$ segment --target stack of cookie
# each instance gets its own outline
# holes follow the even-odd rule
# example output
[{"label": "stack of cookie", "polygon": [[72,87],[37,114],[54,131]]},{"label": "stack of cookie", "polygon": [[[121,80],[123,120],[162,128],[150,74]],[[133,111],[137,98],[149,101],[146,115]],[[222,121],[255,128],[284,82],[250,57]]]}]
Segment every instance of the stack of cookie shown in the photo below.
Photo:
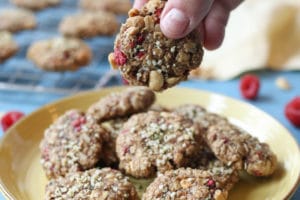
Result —
[{"label": "stack of cookie", "polygon": [[[156,199],[214,199],[218,200],[227,199],[230,190],[238,183],[240,171],[244,171],[250,175],[260,177],[266,177],[273,174],[277,165],[276,157],[272,152],[267,144],[260,142],[249,134],[232,124],[224,117],[209,112],[203,107],[196,105],[183,105],[177,108],[169,109],[159,106],[153,106],[155,95],[151,90],[144,87],[134,87],[104,97],[89,107],[85,113],[75,109],[67,111],[45,130],[44,138],[41,143],[41,163],[46,174],[50,180],[46,187],[46,199],[137,199],[141,198],[145,200]],[[149,183],[146,190],[140,191],[140,187],[135,187],[137,182],[145,182],[146,179]]]}]

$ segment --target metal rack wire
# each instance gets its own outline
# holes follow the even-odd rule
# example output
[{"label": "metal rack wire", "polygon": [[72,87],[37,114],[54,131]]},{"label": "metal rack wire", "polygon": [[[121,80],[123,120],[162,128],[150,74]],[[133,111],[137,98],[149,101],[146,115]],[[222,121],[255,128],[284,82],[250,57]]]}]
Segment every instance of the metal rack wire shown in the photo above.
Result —
[{"label": "metal rack wire", "polygon": [[[33,75],[27,72],[21,71],[17,71],[12,74],[8,74],[0,71],[0,90],[5,90],[26,91],[37,92],[56,93],[60,93],[64,94],[69,93],[74,93],[79,91],[86,90],[96,89],[111,85],[118,84],[120,83],[119,77],[117,72],[113,71],[109,71],[102,76],[98,79],[90,79],[90,74],[85,74],[81,75],[79,79],[77,79],[75,84],[71,86],[59,86],[60,83],[68,81],[65,73],[58,74],[58,79],[53,82],[52,86],[44,86],[39,84],[43,78],[47,76],[47,72],[42,72],[38,74]],[[7,81],[1,79],[3,78],[7,79]],[[27,83],[21,83],[25,81]]]},{"label": "metal rack wire", "polygon": [[[92,50],[94,56],[93,60],[89,65],[74,72],[49,72],[36,68],[31,62],[26,59],[26,52],[29,46],[34,42],[40,40],[52,38],[58,36],[57,28],[60,21],[64,16],[72,14],[78,11],[77,1],[71,0],[63,0],[61,5],[57,7],[51,8],[35,13],[38,22],[38,26],[35,30],[29,31],[23,31],[14,35],[14,37],[20,48],[18,54],[0,65],[0,90],[15,90],[52,93],[71,93],[83,90],[87,90],[104,87],[110,85],[120,84],[121,81],[117,72],[110,70],[107,60],[107,54],[113,50],[114,37],[99,37],[85,40]],[[14,7],[9,2],[9,0],[0,0],[0,10]],[[119,21],[121,22],[125,20],[125,17],[120,16]]]}]

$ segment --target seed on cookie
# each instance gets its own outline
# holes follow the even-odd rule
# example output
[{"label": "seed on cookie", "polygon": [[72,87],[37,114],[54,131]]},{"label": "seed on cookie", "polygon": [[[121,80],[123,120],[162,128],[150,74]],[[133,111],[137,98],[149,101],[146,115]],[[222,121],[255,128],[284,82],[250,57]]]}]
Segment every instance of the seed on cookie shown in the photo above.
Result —
[{"label": "seed on cookie", "polygon": [[201,128],[207,129],[208,127],[217,123],[228,123],[228,121],[225,117],[218,115],[214,113],[209,112],[203,107],[199,105],[189,104],[185,104],[187,105],[182,105],[178,107],[177,107],[172,111],[174,112],[190,119],[199,124]]},{"label": "seed on cookie", "polygon": [[49,7],[58,5],[61,1],[62,0],[10,0],[11,2],[17,6],[33,10],[40,10]]},{"label": "seed on cookie", "polygon": [[119,168],[125,171],[125,173],[138,178],[143,177],[147,178],[155,175],[156,171],[163,172],[181,167],[188,166],[198,151],[202,141],[201,138],[201,134],[192,121],[182,117],[173,113],[148,111],[150,112],[133,115],[124,125],[117,138],[116,145],[116,150],[120,161]]},{"label": "seed on cookie", "polygon": [[139,199],[135,188],[132,183],[130,183],[128,178],[124,176],[119,171],[108,168],[101,169],[92,169],[87,171],[81,172],[70,173],[65,178],[61,177],[57,179],[53,179],[47,184],[46,188],[46,192],[45,199],[48,200],[61,200],[59,199],[69,200],[73,199],[78,200],[99,199],[108,200],[137,200]]},{"label": "seed on cookie", "polygon": [[0,15],[0,31],[3,30],[5,30],[11,32],[16,32],[24,30],[33,29],[36,27],[36,20],[34,14],[30,11],[23,9],[8,9],[6,10],[1,10]]},{"label": "seed on cookie", "polygon": [[118,93],[113,93],[101,99],[97,102],[90,106],[87,112],[88,114],[93,116],[97,120],[100,122],[106,120],[108,120],[121,117],[125,117],[135,113],[146,111],[153,103],[155,100],[155,95],[152,91],[145,87],[132,87]]},{"label": "seed on cookie", "polygon": [[191,70],[197,68],[200,64],[202,60],[203,52],[198,32],[194,31],[185,37],[177,40],[166,38],[160,29],[160,15],[164,6],[166,1],[158,0],[151,0],[139,11],[133,8],[129,13],[129,17],[125,23],[121,27],[121,29],[115,41],[114,52],[109,55],[109,61],[114,69],[119,69],[126,80],[132,85],[142,85],[147,86],[156,91],[160,91],[177,84],[181,81],[186,80]]},{"label": "seed on cookie", "polygon": [[86,10],[95,11],[100,11],[102,10],[112,12],[118,14],[127,14],[130,9],[132,5],[131,6],[130,0],[89,0],[80,0],[80,4],[79,2],[80,7]]},{"label": "seed on cookie", "polygon": [[163,199],[200,199],[204,200],[208,199],[213,200],[226,200],[228,196],[228,191],[224,188],[222,186],[219,181],[221,175],[216,175],[209,171],[194,169],[186,168],[188,169],[180,168],[181,169],[167,171],[167,172],[163,174],[159,174],[157,178],[149,185],[146,191],[143,195],[142,200]]},{"label": "seed on cookie", "polygon": [[86,66],[90,62],[92,58],[92,54],[91,50],[87,44],[82,41],[78,39],[72,38],[54,38],[54,39],[39,41],[32,44],[27,52],[27,57],[32,61],[40,68],[49,71],[73,71],[83,66]]},{"label": "seed on cookie", "polygon": [[99,159],[102,148],[102,136],[105,132],[105,130],[101,128],[93,118],[77,110],[69,110],[55,121],[50,127],[45,130],[44,137],[40,145],[41,155],[41,163],[48,178],[56,178],[60,176],[65,176],[67,173],[81,171],[92,168],[96,165]]},{"label": "seed on cookie", "polygon": [[19,49],[18,46],[15,41],[14,41],[12,36],[11,33],[4,31],[0,31],[0,63],[4,62],[7,59],[15,54],[18,50]]},{"label": "seed on cookie", "polygon": [[111,35],[115,34],[118,29],[119,25],[118,21],[115,15],[114,14],[103,11],[99,11],[95,12],[87,12],[79,13],[74,15],[68,16],[60,23],[59,28],[60,32],[66,36],[85,38],[86,38],[105,35]]}]

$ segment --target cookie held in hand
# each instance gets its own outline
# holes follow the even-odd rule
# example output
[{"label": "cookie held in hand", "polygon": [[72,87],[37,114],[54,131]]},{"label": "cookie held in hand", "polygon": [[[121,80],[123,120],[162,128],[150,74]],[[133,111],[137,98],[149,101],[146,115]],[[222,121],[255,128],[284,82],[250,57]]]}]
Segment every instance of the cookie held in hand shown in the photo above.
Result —
[{"label": "cookie held in hand", "polygon": [[120,32],[115,41],[114,52],[109,55],[109,60],[113,68],[120,70],[124,78],[128,81],[130,85],[143,85],[148,87],[155,91],[161,91],[177,84],[181,81],[186,80],[191,70],[196,68],[201,64],[203,53],[201,42],[197,31],[194,31],[185,37],[177,40],[166,38],[160,29],[160,15],[166,1],[156,0],[151,0],[139,11],[135,9],[129,10],[129,17],[124,25],[122,25]]}]

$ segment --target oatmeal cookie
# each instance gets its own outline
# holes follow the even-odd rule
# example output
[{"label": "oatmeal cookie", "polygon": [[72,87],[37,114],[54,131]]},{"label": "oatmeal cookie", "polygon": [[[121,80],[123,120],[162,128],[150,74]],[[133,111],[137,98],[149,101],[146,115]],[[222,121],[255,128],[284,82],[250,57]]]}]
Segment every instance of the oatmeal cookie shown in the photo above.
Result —
[{"label": "oatmeal cookie", "polygon": [[62,0],[10,0],[11,2],[17,6],[33,10],[40,10],[49,7],[58,5],[61,1]]},{"label": "oatmeal cookie", "polygon": [[44,137],[40,145],[41,155],[41,163],[45,171],[48,178],[56,178],[60,176],[65,176],[67,173],[72,172],[80,171],[93,168],[99,159],[102,148],[102,135],[104,131],[93,118],[77,110],[70,110],[57,119],[50,127],[45,130]]},{"label": "oatmeal cookie", "polygon": [[216,124],[210,127],[207,132],[205,138],[208,144],[218,159],[227,164],[236,167],[236,169],[240,169],[244,168],[249,174],[256,176],[267,176],[271,175],[275,171],[277,164],[277,160],[275,155],[270,149],[268,145],[264,143],[260,143],[258,139],[245,132],[233,125],[229,123],[224,123],[220,124]]},{"label": "oatmeal cookie", "polygon": [[142,85],[147,86],[156,91],[160,91],[173,86],[182,81],[187,79],[189,72],[199,66],[202,60],[203,52],[198,32],[194,31],[184,38],[175,40],[165,37],[161,31],[159,21],[162,10],[166,1],[160,0],[150,0],[141,11],[133,9],[129,12],[129,17],[124,25],[122,25],[120,32],[115,41],[114,52],[109,55],[109,61],[114,69],[120,69],[123,76],[131,85]]},{"label": "oatmeal cookie", "polygon": [[39,41],[31,45],[27,53],[27,57],[35,63],[39,68],[49,71],[66,71],[68,70],[72,71],[76,70],[81,67],[87,65],[91,61],[92,57],[92,53],[90,48],[82,41],[77,39],[71,38],[54,38],[54,39]]},{"label": "oatmeal cookie", "polygon": [[268,176],[273,174],[276,169],[277,165],[277,158],[274,153],[270,150],[270,148],[268,144],[259,142],[258,139],[253,137],[246,133],[242,134],[248,135],[247,144],[249,151],[249,152],[244,163],[244,168],[247,172],[248,173],[255,176]]},{"label": "oatmeal cookie", "polygon": [[88,38],[98,36],[107,35],[111,35],[115,34],[118,29],[119,25],[118,21],[115,15],[112,14],[107,12],[102,11],[99,11],[95,12],[89,12],[79,13],[71,16],[67,16],[67,17],[63,19],[59,26],[59,31],[66,36],[76,37],[83,38]]},{"label": "oatmeal cookie", "polygon": [[1,10],[0,15],[0,31],[3,30],[5,30],[11,32],[16,32],[24,30],[33,29],[36,27],[36,20],[34,14],[30,11],[23,9],[8,9],[6,10]]},{"label": "oatmeal cookie", "polygon": [[205,199],[214,200],[226,200],[228,196],[228,191],[224,188],[222,186],[219,181],[219,177],[209,171],[194,169],[186,168],[188,169],[179,168],[181,169],[167,171],[165,174],[159,174],[157,178],[149,185],[146,191],[143,195],[142,200],[157,200],[161,199],[170,200],[176,199],[177,200],[187,200],[185,199],[194,200],[207,200]]},{"label": "oatmeal cookie", "polygon": [[100,126],[105,129],[106,133],[104,137],[103,138],[103,143],[102,154],[100,162],[106,166],[114,166],[118,164],[118,158],[116,154],[116,139],[125,122],[129,119],[127,118],[116,118],[118,119],[114,119],[107,121],[101,123]]},{"label": "oatmeal cookie", "polygon": [[135,113],[146,111],[153,103],[155,100],[155,94],[150,90],[144,87],[131,87],[119,93],[113,93],[101,99],[97,102],[89,107],[87,113],[91,115],[100,122],[106,120],[122,117],[125,117]]},{"label": "oatmeal cookie", "polygon": [[168,170],[186,166],[188,166],[198,151],[201,144],[201,134],[192,121],[182,117],[173,113],[148,111],[150,112],[133,115],[126,123],[125,123],[117,138],[116,145],[117,154],[120,160],[119,168],[125,171],[125,173],[138,178],[142,177],[146,178],[155,175],[156,171],[163,172]]},{"label": "oatmeal cookie", "polygon": [[18,50],[18,46],[13,39],[12,35],[8,32],[4,31],[0,31],[0,63],[4,62],[7,59],[15,54]]},{"label": "oatmeal cookie", "polygon": [[190,119],[199,125],[199,127],[205,130],[203,136],[217,158],[223,162],[239,170],[244,169],[250,174],[256,176],[270,176],[274,171],[277,164],[276,156],[272,152],[267,144],[261,143],[254,137],[233,125],[224,117],[220,115],[208,112],[206,109],[198,105],[189,104],[191,105],[185,105],[178,107],[173,110],[174,112]]},{"label": "oatmeal cookie", "polygon": [[46,200],[62,200],[60,199],[69,200],[73,199],[76,200],[98,200],[138,200],[137,193],[134,186],[129,182],[128,178],[122,175],[119,171],[108,168],[104,168],[102,169],[93,169],[83,172],[77,172],[68,174],[65,178],[61,177],[57,179],[50,180],[46,187]]},{"label": "oatmeal cookie", "polygon": [[132,5],[131,6],[130,0],[89,0],[80,0],[80,7],[86,10],[95,11],[100,11],[102,10],[112,12],[118,14],[127,14],[130,9]]}]

